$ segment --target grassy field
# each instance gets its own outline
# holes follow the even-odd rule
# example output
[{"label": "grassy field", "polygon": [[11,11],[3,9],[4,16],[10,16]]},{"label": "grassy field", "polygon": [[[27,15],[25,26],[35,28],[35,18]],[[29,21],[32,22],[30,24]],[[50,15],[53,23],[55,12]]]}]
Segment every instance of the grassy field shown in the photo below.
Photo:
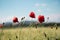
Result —
[{"label": "grassy field", "polygon": [[37,28],[31,28],[33,27],[29,28],[28,27],[26,28],[16,28],[12,29],[14,28],[6,29],[2,29],[4,30],[0,29],[0,40],[58,40],[56,39],[60,40],[60,28],[59,28],[56,30],[55,26],[52,30],[50,27],[40,27],[36,29]]}]

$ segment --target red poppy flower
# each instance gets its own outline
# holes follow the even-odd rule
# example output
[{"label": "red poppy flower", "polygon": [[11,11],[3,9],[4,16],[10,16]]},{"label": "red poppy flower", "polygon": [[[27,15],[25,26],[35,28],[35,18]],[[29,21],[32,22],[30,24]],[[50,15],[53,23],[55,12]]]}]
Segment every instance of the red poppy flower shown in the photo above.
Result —
[{"label": "red poppy flower", "polygon": [[43,15],[39,15],[38,17],[38,21],[41,23],[44,22],[45,19]]},{"label": "red poppy flower", "polygon": [[3,28],[3,24],[0,24],[0,28]]},{"label": "red poppy flower", "polygon": [[35,18],[35,14],[36,13],[32,12],[28,15],[32,18]]},{"label": "red poppy flower", "polygon": [[18,18],[16,17],[14,17],[13,20],[14,23],[18,22]]}]

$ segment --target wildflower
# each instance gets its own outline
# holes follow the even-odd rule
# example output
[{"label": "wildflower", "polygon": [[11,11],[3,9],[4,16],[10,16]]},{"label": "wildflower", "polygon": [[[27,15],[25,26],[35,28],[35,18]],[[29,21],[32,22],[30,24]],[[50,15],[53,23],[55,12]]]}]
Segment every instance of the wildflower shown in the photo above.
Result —
[{"label": "wildflower", "polygon": [[18,22],[18,18],[16,17],[14,17],[13,20],[14,23]]},{"label": "wildflower", "polygon": [[43,15],[39,15],[38,17],[38,21],[41,23],[45,21],[45,19]]},{"label": "wildflower", "polygon": [[32,18],[35,18],[35,14],[36,13],[32,12],[28,15]]}]

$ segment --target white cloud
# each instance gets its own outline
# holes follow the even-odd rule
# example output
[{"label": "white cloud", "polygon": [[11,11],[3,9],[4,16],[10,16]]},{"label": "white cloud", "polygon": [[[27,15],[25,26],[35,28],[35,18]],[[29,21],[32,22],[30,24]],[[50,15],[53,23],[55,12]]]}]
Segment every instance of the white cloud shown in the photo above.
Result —
[{"label": "white cloud", "polygon": [[47,8],[47,11],[51,11],[51,8]]},{"label": "white cloud", "polygon": [[38,7],[41,5],[38,3],[36,3],[35,6]]},{"label": "white cloud", "polygon": [[41,4],[41,6],[45,6],[44,7],[48,5],[46,4]]},{"label": "white cloud", "polygon": [[38,9],[38,12],[42,12],[42,10]]},{"label": "white cloud", "polygon": [[42,4],[36,3],[35,5],[36,7],[43,6],[44,7],[48,5],[44,3],[42,3]]}]

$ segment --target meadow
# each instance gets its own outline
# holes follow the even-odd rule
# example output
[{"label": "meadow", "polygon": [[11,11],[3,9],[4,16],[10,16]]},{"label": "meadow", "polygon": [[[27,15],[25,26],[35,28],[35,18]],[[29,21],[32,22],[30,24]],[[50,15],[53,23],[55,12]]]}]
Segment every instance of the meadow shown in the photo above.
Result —
[{"label": "meadow", "polygon": [[29,27],[21,28],[17,27],[19,28],[14,28],[4,29],[0,29],[0,40],[60,40],[60,27],[58,27],[58,28],[57,30],[55,26],[53,29],[49,27],[39,27],[37,28],[33,27]]}]

